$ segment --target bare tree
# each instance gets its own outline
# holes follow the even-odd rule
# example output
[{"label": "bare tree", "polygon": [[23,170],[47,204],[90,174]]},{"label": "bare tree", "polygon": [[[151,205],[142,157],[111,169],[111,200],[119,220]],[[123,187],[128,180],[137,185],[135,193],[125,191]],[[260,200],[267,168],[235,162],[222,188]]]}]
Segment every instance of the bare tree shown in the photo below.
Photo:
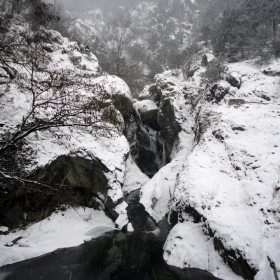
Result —
[{"label": "bare tree", "polygon": [[[50,66],[52,48],[45,42],[52,42],[51,33],[41,28],[37,29],[36,31],[26,30],[20,34],[10,32],[8,20],[2,28],[6,28],[6,32],[0,34],[1,41],[0,46],[0,84],[6,85],[7,90],[12,83],[18,90],[24,93],[29,101],[29,107],[26,113],[23,114],[22,121],[12,128],[6,134],[2,134],[2,140],[0,144],[0,157],[3,157],[8,150],[16,146],[33,133],[37,131],[48,130],[55,127],[92,127],[98,129],[102,128],[103,133],[110,133],[111,128],[109,122],[102,121],[102,112],[113,107],[112,103],[108,102],[110,96],[101,85],[95,83],[92,78],[98,74],[86,74],[78,70],[60,69],[54,66]],[[18,179],[7,175],[0,166],[0,175],[6,179]],[[121,124],[115,124],[116,129],[122,130]],[[25,181],[21,177],[20,181]]]}]

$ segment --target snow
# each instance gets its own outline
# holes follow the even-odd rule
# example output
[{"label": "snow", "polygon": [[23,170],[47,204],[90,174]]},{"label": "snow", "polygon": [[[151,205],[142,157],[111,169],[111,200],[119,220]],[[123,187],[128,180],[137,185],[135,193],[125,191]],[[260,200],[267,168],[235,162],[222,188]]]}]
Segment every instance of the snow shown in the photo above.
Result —
[{"label": "snow", "polygon": [[206,54],[207,60],[208,63],[214,60],[215,58],[215,57],[212,53],[208,53]]},{"label": "snow", "polygon": [[164,259],[168,264],[182,268],[193,267],[204,270],[210,271],[215,276],[221,279],[243,279],[243,278],[235,275],[228,266],[226,266],[214,248],[213,242],[202,233],[202,224],[194,224],[194,223],[185,221],[185,222],[177,224],[171,231],[164,245]]},{"label": "snow", "polygon": [[[106,196],[111,198],[112,202],[116,205],[115,211],[120,215],[115,224],[120,228],[124,225],[128,223],[125,209],[127,205],[125,202],[121,202],[123,198],[122,186],[124,182],[125,164],[125,160],[129,152],[129,145],[127,139],[117,129],[117,127],[102,120],[100,111],[96,111],[96,116],[103,129],[97,130],[94,126],[80,127],[62,127],[54,128],[44,131],[38,131],[31,134],[25,138],[24,155],[29,161],[28,165],[24,166],[26,172],[31,172],[38,168],[41,168],[55,160],[59,155],[69,155],[82,157],[90,160],[98,159],[108,168],[108,172],[104,174],[108,180],[107,191]],[[51,71],[54,69],[71,70],[74,77],[88,77],[91,84],[96,85],[112,96],[116,94],[122,95],[132,101],[131,93],[128,86],[123,80],[117,77],[108,75],[100,76],[97,58],[91,53],[86,54],[79,51],[79,47],[76,42],[71,42],[67,39],[59,36],[57,32],[50,31],[53,37],[58,37],[59,44],[55,43],[50,44],[53,51],[49,53],[50,61],[47,61],[45,66]],[[2,109],[0,116],[0,123],[5,125],[0,127],[0,139],[7,138],[12,131],[17,129],[22,121],[23,117],[27,115],[30,109],[31,99],[31,93],[18,89],[12,81],[9,87],[3,85],[0,90],[6,94],[0,96]],[[94,97],[94,92],[90,90],[81,89],[74,93],[77,96],[87,99]],[[55,243],[53,247],[49,246],[50,249],[41,248],[38,252],[34,249],[34,256],[57,247],[59,245]],[[69,240],[70,247],[82,243],[81,234],[77,236],[77,241]],[[124,125],[124,119],[117,110],[117,117],[120,123],[121,129]],[[72,57],[79,57],[77,65]],[[46,112],[42,109],[40,113],[44,117]],[[29,255],[23,251],[22,257]],[[67,242],[60,246],[68,246]],[[15,261],[20,259],[13,257]],[[111,102],[110,99],[105,102]]]},{"label": "snow", "polygon": [[[174,191],[178,174],[181,172],[183,164],[192,150],[194,145],[193,140],[194,136],[191,127],[194,126],[194,122],[192,118],[190,118],[190,105],[186,105],[186,100],[184,96],[186,93],[186,82],[181,72],[177,70],[170,70],[156,75],[155,80],[157,86],[165,88],[162,91],[163,98],[169,98],[175,108],[174,112],[176,117],[182,128],[182,130],[178,136],[178,141],[174,144],[171,156],[172,161],[168,164],[159,170],[147,184],[142,187],[141,192],[141,197],[140,202],[145,206],[146,210],[157,222],[164,218],[169,212],[169,204],[173,196]],[[142,95],[143,96],[149,90],[145,88]],[[193,82],[188,86],[196,86]]]},{"label": "snow", "polygon": [[125,172],[124,183],[123,188],[122,186],[123,193],[129,193],[135,190],[139,189],[149,181],[150,179],[148,176],[141,172],[141,171],[137,165],[133,160],[130,154],[126,162]]},{"label": "snow", "polygon": [[[114,229],[115,227],[113,222],[107,217],[103,211],[99,211],[88,208],[77,207],[79,208],[69,208],[65,211],[57,211],[47,218],[24,229],[11,232],[7,235],[4,236],[0,235],[0,266],[20,261],[38,256],[55,250],[59,248],[63,248],[81,245],[84,241],[88,241]],[[6,247],[5,244],[10,243],[18,237],[22,237],[11,247]]]},{"label": "snow", "polygon": [[165,215],[169,212],[169,204],[171,200],[175,188],[176,178],[177,174],[181,171],[182,166],[181,162],[177,160],[173,160],[173,161],[162,168],[157,172],[149,182],[142,187],[141,192],[141,197],[140,201],[145,207],[147,212],[154,218],[156,222],[158,222],[163,219]]},{"label": "snow", "polygon": [[127,204],[127,203],[123,201],[123,202],[117,205],[114,210],[119,214],[119,215],[115,223],[118,227],[119,230],[121,230],[124,226],[128,224],[129,222],[127,215],[126,209],[128,205]]},{"label": "snow", "polygon": [[141,113],[149,112],[150,111],[154,110],[158,110],[158,107],[153,101],[149,100],[142,100],[144,101],[140,101],[136,102],[133,104],[136,109]]},{"label": "snow", "polygon": [[[206,223],[223,243],[226,248],[239,249],[249,264],[259,270],[255,279],[273,279],[273,273],[267,260],[268,255],[276,264],[280,262],[280,253],[274,249],[280,247],[279,233],[280,223],[279,218],[270,211],[274,204],[274,211],[279,211],[276,203],[280,201],[280,197],[275,191],[276,183],[279,179],[279,161],[280,151],[277,144],[280,140],[280,124],[279,117],[280,107],[276,104],[279,99],[279,87],[277,78],[268,77],[262,74],[258,68],[249,62],[230,64],[228,70],[242,76],[243,83],[240,90],[231,87],[229,95],[219,104],[203,104],[202,114],[211,113],[210,125],[203,135],[201,140],[194,148],[184,165],[176,183],[172,208],[181,209],[188,205],[194,208],[200,214],[207,219]],[[206,268],[204,260],[200,261],[195,252],[183,253],[179,262],[178,258],[183,251],[174,250],[168,258],[168,263],[183,266],[184,257],[188,262],[193,258],[198,258],[196,263],[189,263],[195,267]],[[230,98],[244,98],[248,102],[262,102],[261,93],[271,97],[270,105],[250,104],[238,107],[228,107],[226,101]],[[181,243],[178,247],[188,248],[191,237],[187,235],[182,237]],[[212,131],[221,131],[224,140],[216,139]],[[174,239],[171,234],[166,244],[166,249],[172,247]],[[207,270],[218,276],[215,268],[210,266]],[[182,220],[189,220],[190,218],[186,213],[182,212]],[[197,239],[195,243],[199,248],[201,242]],[[235,277],[227,276],[226,279],[239,279]],[[236,130],[239,126],[245,131]]]},{"label": "snow", "polygon": [[129,223],[127,227],[127,231],[129,232],[133,232],[134,230],[134,229],[131,223]]},{"label": "snow", "polygon": [[[214,248],[213,240],[204,229],[209,227],[216,238],[222,241],[225,248],[231,250],[238,250],[249,265],[258,271],[255,280],[273,279],[273,272],[267,259],[268,256],[280,269],[280,240],[279,236],[280,224],[280,180],[279,176],[280,166],[280,124],[279,77],[266,76],[262,73],[263,69],[279,71],[279,60],[274,60],[271,64],[260,68],[252,60],[229,64],[229,74],[242,79],[241,89],[233,88],[225,80],[218,83],[230,91],[219,104],[206,102],[203,98],[204,88],[200,83],[200,73],[206,70],[201,67],[192,78],[185,80],[180,70],[170,70],[155,76],[155,84],[162,89],[163,98],[169,98],[174,108],[176,118],[182,129],[171,153],[171,162],[161,169],[151,180],[142,173],[130,157],[125,161],[130,147],[124,136],[117,133],[115,127],[108,125],[111,130],[111,136],[98,135],[93,127],[81,128],[59,128],[32,134],[26,140],[26,149],[31,148],[29,172],[50,162],[60,155],[75,154],[89,159],[98,158],[110,169],[105,175],[108,180],[108,195],[116,205],[114,211],[119,215],[115,223],[119,230],[128,223],[128,231],[134,231],[128,220],[126,210],[127,205],[123,200],[123,193],[132,191],[141,187],[141,202],[153,218],[158,222],[171,211],[179,213],[179,222],[170,233],[164,246],[164,259],[171,265],[204,269],[223,279],[241,279],[226,266]],[[50,217],[27,228],[0,236],[0,265],[6,264],[37,256],[60,248],[78,245],[107,231],[115,228],[113,222],[102,212],[80,207],[54,212]],[[130,91],[126,83],[117,77],[108,75],[98,76],[98,63],[95,55],[79,53],[77,44],[63,38],[59,45],[53,44],[54,50],[50,67],[73,70],[77,74],[91,74],[93,82],[104,88],[111,96],[120,94],[132,100]],[[1,98],[3,106],[0,121],[4,126],[0,128],[0,135],[3,139],[9,131],[15,129],[29,109],[30,97],[11,84],[10,88],[1,87],[1,93],[6,92]],[[159,109],[154,102],[145,100],[133,104],[137,109],[152,110]],[[241,106],[227,106],[230,98],[243,98],[247,102]],[[203,218],[197,223],[185,210],[187,206],[192,208]],[[195,128],[204,124],[199,143],[195,141]],[[72,64],[71,57],[81,57],[78,65]],[[79,94],[91,96],[91,92],[81,92]],[[214,59],[213,54],[207,54],[208,60]],[[65,54],[60,53],[62,49],[67,50]],[[18,237],[23,237],[13,244]],[[13,245],[8,248],[5,244]]]},{"label": "snow", "polygon": [[[226,266],[214,248],[212,239],[204,229],[210,227],[216,238],[222,241],[225,248],[232,250],[238,250],[250,266],[257,269],[255,280],[274,279],[273,272],[268,261],[267,256],[279,267],[280,259],[280,243],[279,232],[280,228],[279,211],[280,200],[279,191],[280,126],[279,77],[265,76],[253,60],[228,64],[228,73],[232,73],[235,77],[242,77],[242,84],[240,89],[232,87],[225,80],[218,83],[230,91],[220,103],[210,103],[201,99],[194,110],[190,105],[191,99],[204,92],[200,84],[199,75],[204,68],[199,69],[192,78],[185,81],[179,71],[169,70],[155,77],[156,85],[162,88],[163,97],[172,99],[176,117],[182,128],[178,141],[174,145],[170,163],[161,169],[142,189],[141,202],[157,222],[172,210],[178,212],[180,223],[176,225],[170,233],[165,245],[164,257],[169,264],[181,267],[194,267],[205,269],[223,279],[241,279]],[[192,128],[197,126],[198,114],[205,125],[199,143],[195,143]],[[194,224],[193,218],[184,211],[185,207],[192,207],[206,220]],[[233,98],[242,98],[247,102],[241,106],[228,106],[228,101]],[[275,69],[276,61],[264,69]]]},{"label": "snow", "polygon": [[116,94],[124,95],[126,97],[130,100],[132,100],[132,96],[129,88],[127,84],[120,78],[116,76],[105,75],[103,76],[97,77],[94,81],[103,85],[105,90],[112,96]]}]

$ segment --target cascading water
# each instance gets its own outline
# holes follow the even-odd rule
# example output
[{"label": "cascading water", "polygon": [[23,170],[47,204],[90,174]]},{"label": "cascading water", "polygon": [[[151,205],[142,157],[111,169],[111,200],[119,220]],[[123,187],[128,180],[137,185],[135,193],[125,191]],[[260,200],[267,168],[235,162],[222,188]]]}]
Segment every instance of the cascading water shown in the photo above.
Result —
[{"label": "cascading water", "polygon": [[157,173],[159,169],[166,165],[166,159],[165,142],[162,136],[161,132],[153,129],[149,126],[142,123],[140,114],[135,110],[136,114],[135,115],[135,119],[137,124],[137,128],[134,137],[134,139],[131,145],[131,152],[133,159],[137,164],[143,173],[152,178],[156,172]]}]

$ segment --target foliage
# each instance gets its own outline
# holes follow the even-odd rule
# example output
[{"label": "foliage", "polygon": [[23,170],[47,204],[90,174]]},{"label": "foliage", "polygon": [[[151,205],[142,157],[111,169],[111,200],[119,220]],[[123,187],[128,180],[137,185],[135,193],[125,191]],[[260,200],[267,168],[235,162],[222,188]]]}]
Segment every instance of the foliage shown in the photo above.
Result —
[{"label": "foliage", "polygon": [[280,22],[280,4],[278,0],[270,0],[266,1],[258,0],[243,0],[238,6],[225,10],[222,16],[216,24],[211,30],[211,38],[215,53],[223,53],[231,56],[238,55],[242,58],[246,58],[257,55],[263,50],[268,48],[271,53],[274,51],[271,42],[276,42],[278,34],[278,26]]},{"label": "foliage", "polygon": [[224,63],[224,57],[220,55],[215,59],[209,62],[204,73],[201,74],[201,79],[203,83],[213,83],[219,80],[223,79],[223,77],[227,70],[227,68]]}]

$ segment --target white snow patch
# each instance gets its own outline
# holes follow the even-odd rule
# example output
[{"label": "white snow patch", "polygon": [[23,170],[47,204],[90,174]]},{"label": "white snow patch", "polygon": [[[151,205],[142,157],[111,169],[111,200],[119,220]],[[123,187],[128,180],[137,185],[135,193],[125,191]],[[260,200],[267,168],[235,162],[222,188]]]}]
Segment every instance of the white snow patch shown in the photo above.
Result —
[{"label": "white snow patch", "polygon": [[[0,236],[0,266],[20,261],[42,255],[46,253],[51,252],[59,248],[63,248],[77,246],[84,242],[101,235],[108,231],[114,230],[115,227],[113,222],[107,217],[103,211],[99,211],[88,208],[77,207],[79,208],[69,208],[65,211],[58,211],[40,222],[34,224],[23,230],[17,230],[5,236]],[[21,236],[21,239],[11,247],[7,247],[4,245],[12,241]]]},{"label": "white snow patch", "polygon": [[222,262],[221,258],[215,250],[212,239],[206,237],[203,233],[201,224],[193,224],[195,223],[184,221],[186,222],[177,224],[171,231],[164,246],[164,259],[168,264],[182,268],[191,267],[209,271],[215,276],[222,279],[233,280],[243,279],[232,272],[230,268]]},{"label": "white snow patch", "polygon": [[133,104],[136,109],[141,113],[143,113],[154,110],[158,110],[158,107],[153,101],[149,100],[142,100],[144,101],[140,101],[136,102]]},{"label": "white snow patch", "polygon": [[124,180],[124,185],[122,189],[124,193],[129,193],[135,190],[139,189],[144,185],[151,179],[141,171],[130,155],[127,160],[126,162],[126,166]]}]

